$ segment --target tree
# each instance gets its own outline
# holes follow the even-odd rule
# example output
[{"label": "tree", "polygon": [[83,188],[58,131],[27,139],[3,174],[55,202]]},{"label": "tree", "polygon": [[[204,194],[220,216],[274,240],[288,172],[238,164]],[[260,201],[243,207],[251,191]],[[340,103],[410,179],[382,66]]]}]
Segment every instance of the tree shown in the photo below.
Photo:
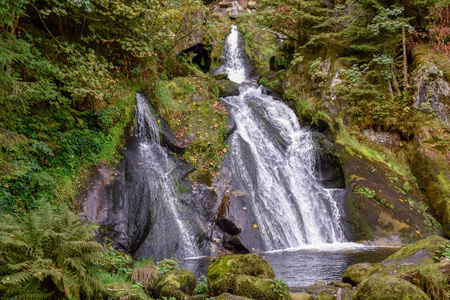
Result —
[{"label": "tree", "polygon": [[104,289],[98,280],[99,262],[103,261],[101,245],[91,240],[96,226],[83,224],[80,219],[65,207],[58,212],[53,211],[50,205],[46,204],[42,208],[28,213],[23,217],[8,215],[4,215],[0,221],[0,298],[5,299],[60,299],[65,296],[70,299],[91,298],[98,291]]}]

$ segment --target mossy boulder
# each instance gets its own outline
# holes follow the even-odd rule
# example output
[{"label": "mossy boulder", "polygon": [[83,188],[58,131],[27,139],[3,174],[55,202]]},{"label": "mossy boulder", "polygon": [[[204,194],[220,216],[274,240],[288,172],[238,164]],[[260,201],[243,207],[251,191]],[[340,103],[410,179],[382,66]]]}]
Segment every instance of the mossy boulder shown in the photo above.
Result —
[{"label": "mossy boulder", "polygon": [[355,286],[360,283],[371,275],[382,270],[385,267],[381,264],[375,263],[360,263],[349,266],[345,272],[342,278],[343,283],[348,283],[354,286]]},{"label": "mossy boulder", "polygon": [[[238,278],[243,279],[240,277],[245,275],[253,277],[255,280],[264,278],[271,279],[275,279],[275,274],[272,267],[267,260],[256,254],[245,254],[243,255],[233,255],[216,258],[210,264],[208,268],[208,284],[209,290],[212,295],[219,295],[226,292],[230,292],[237,295],[234,291],[236,289],[236,285],[239,283]],[[248,278],[246,278],[247,283]]]},{"label": "mossy boulder", "polygon": [[239,85],[236,83],[226,79],[221,79],[223,80],[218,80],[216,81],[219,91],[219,97],[225,97],[234,96],[238,96],[239,94]]},{"label": "mossy boulder", "polygon": [[291,293],[290,296],[291,300],[309,300],[313,299],[311,295],[307,293],[303,292],[299,293]]},{"label": "mossy boulder", "polygon": [[216,300],[251,300],[251,299],[244,297],[236,296],[228,293],[224,293],[216,297],[210,298],[208,299],[213,300],[213,299]]},{"label": "mossy boulder", "polygon": [[186,270],[174,270],[165,274],[158,283],[157,288],[157,295],[162,298],[162,297],[180,299],[184,299],[188,295],[192,295],[196,285],[196,278],[193,272]]},{"label": "mossy boulder", "polygon": [[440,249],[444,245],[449,243],[449,241],[442,237],[434,235],[405,246],[398,251],[393,254],[383,261],[383,264],[387,264],[387,265],[399,263],[424,263],[433,262],[435,254],[435,251]]},{"label": "mossy boulder", "polygon": [[353,300],[424,300],[429,300],[430,298],[420,289],[414,285],[402,279],[391,276],[384,276],[380,274],[374,274],[363,281]]},{"label": "mossy boulder", "polygon": [[140,288],[136,288],[136,287],[129,283],[120,283],[114,282],[116,283],[110,283],[104,285],[105,290],[101,294],[97,294],[96,297],[98,299],[118,299],[139,300],[151,300],[152,298],[146,293],[144,289]]},{"label": "mossy boulder", "polygon": [[289,299],[289,288],[286,284],[271,278],[260,278],[252,276],[246,275],[238,275],[235,281],[235,285],[233,289],[233,294],[234,294],[254,299],[268,300]]}]

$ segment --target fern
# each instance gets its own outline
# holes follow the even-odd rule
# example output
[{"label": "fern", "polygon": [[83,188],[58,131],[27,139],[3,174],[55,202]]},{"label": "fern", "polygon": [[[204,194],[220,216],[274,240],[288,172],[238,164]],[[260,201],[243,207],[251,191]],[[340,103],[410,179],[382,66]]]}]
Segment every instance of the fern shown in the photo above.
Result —
[{"label": "fern", "polygon": [[42,299],[66,297],[70,299],[92,298],[97,291],[104,290],[98,278],[100,267],[99,263],[104,260],[101,245],[91,240],[96,226],[91,224],[83,224],[80,219],[66,208],[62,208],[59,212],[54,212],[48,203],[41,208],[22,217],[7,215],[0,221],[0,295],[2,299]]}]

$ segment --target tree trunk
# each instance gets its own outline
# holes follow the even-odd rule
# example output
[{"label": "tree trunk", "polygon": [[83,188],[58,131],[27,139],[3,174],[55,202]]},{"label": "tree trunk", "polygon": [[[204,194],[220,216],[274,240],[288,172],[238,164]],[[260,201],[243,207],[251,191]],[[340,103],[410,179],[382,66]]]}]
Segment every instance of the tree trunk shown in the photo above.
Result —
[{"label": "tree trunk", "polygon": [[403,55],[403,76],[404,86],[404,90],[407,91],[409,86],[408,81],[408,70],[407,61],[406,42],[406,32],[404,25],[402,28],[402,37]]}]

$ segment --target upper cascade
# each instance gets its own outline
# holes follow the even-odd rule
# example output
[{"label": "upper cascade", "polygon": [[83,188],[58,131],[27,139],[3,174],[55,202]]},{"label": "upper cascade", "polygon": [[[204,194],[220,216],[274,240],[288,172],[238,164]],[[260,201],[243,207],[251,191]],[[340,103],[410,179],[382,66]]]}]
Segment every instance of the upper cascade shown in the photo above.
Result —
[{"label": "upper cascade", "polygon": [[314,145],[310,131],[301,127],[295,114],[288,106],[263,92],[263,88],[250,82],[246,65],[243,59],[244,55],[240,37],[234,25],[226,41],[223,70],[233,82],[242,83],[239,96],[231,96],[224,99],[229,108],[229,114],[236,124],[236,129],[230,139],[233,181],[244,194],[256,217],[265,249],[272,250],[297,247],[308,244],[333,243],[346,241],[341,224],[340,202],[343,191],[339,189],[326,189],[321,185],[315,166]]}]

